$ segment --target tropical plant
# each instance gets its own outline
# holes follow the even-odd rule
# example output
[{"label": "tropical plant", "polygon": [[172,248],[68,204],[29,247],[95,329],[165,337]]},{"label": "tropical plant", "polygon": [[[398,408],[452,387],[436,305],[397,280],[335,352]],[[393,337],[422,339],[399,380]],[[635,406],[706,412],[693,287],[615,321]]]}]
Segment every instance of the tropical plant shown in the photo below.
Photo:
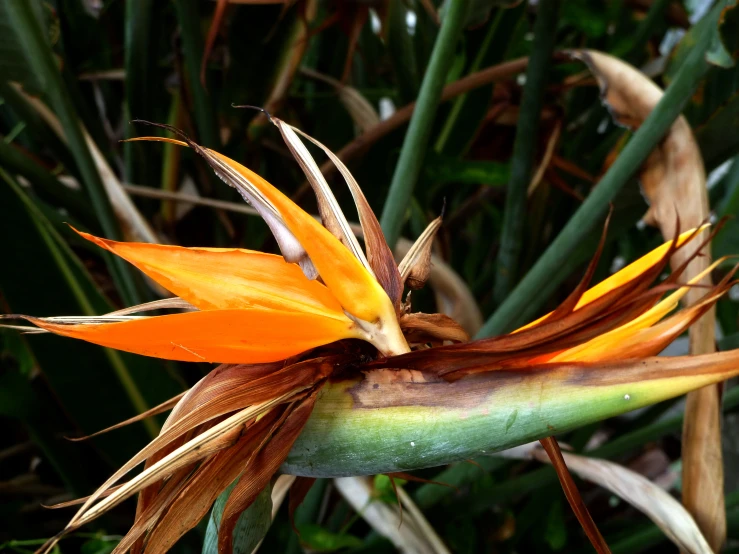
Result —
[{"label": "tropical plant", "polygon": [[[106,44],[94,57],[75,33],[90,15],[111,23],[122,6],[70,2],[3,2],[1,17],[8,40],[1,47],[4,143],[0,147],[6,261],[0,279],[7,312],[3,343],[10,365],[3,373],[3,413],[30,442],[16,454],[39,449],[57,483],[84,500],[59,499],[58,507],[83,504],[65,526],[65,512],[44,512],[26,541],[13,529],[4,548],[66,549],[81,539],[90,551],[164,552],[174,548],[250,552],[266,539],[265,549],[295,550],[298,536],[279,531],[293,523],[303,545],[318,550],[397,548],[414,552],[479,551],[482,539],[496,549],[572,550],[578,543],[559,495],[546,494],[556,474],[576,519],[597,551],[645,549],[665,536],[687,552],[709,552],[722,546],[726,536],[718,384],[739,372],[733,338],[738,314],[733,301],[732,220],[709,229],[709,205],[725,216],[736,212],[734,166],[707,192],[705,171],[730,160],[736,150],[732,129],[735,2],[718,2],[691,28],[659,71],[666,92],[625,61],[643,64],[665,21],[685,24],[677,4],[655,1],[635,24],[640,8],[613,2],[600,12],[582,2],[503,6],[451,1],[438,10],[432,3],[325,4],[309,0],[280,8],[187,3],[125,3],[124,92],[115,83],[116,39],[93,36],[88,44]],[[683,419],[661,420],[670,399],[693,390],[687,400],[681,459],[685,508],[636,471],[603,459],[631,452],[680,425]],[[619,519],[636,517],[617,505],[592,519],[567,467],[643,511],[661,530],[619,538]],[[629,181],[638,173],[649,210],[643,220],[660,228],[663,239],[633,223],[644,213]],[[473,531],[488,507],[508,506],[496,515],[495,537]],[[690,327],[689,355],[656,356]],[[288,197],[259,176],[298,183],[297,167],[307,180]],[[141,126],[124,124],[132,116],[151,119],[162,136],[138,137]],[[261,40],[284,45],[280,58],[253,58]],[[94,520],[100,528],[130,529],[121,540],[79,529]],[[363,524],[347,519],[349,505],[381,536],[358,539]],[[416,99],[382,121],[375,105]],[[599,420],[659,403],[634,419],[598,424]],[[121,517],[114,508],[138,492],[136,514]],[[360,224],[351,223],[339,206],[352,197]],[[524,530],[542,518],[548,529],[542,537],[527,537]],[[70,446],[58,437],[75,429],[90,440]],[[555,466],[516,474],[531,464],[506,460],[542,460]],[[443,524],[466,521],[472,543]],[[239,17],[257,26],[254,38],[238,34]],[[584,449],[603,431],[618,435],[597,448]],[[730,349],[715,353],[716,320]],[[160,29],[172,29],[180,44],[164,46]],[[214,10],[205,42],[199,17]],[[585,455],[560,451],[555,435]],[[132,194],[157,198],[163,205],[131,201]],[[726,497],[730,537],[735,499]],[[203,539],[183,536],[202,522]],[[265,107],[254,111],[236,105],[244,99]],[[276,67],[271,87],[258,74]],[[608,266],[638,259],[607,277]],[[288,514],[276,513],[289,488]],[[511,121],[517,126],[510,151],[506,146]],[[181,202],[216,208],[182,211]],[[261,216],[234,220],[226,210]],[[630,139],[611,122],[637,130]],[[730,410],[735,402],[732,388],[722,405]],[[159,188],[124,184],[157,180]],[[229,192],[241,195],[250,206],[236,204]],[[657,451],[669,462],[665,438]],[[384,206],[379,222],[370,206]],[[143,462],[143,471],[121,481]]]}]

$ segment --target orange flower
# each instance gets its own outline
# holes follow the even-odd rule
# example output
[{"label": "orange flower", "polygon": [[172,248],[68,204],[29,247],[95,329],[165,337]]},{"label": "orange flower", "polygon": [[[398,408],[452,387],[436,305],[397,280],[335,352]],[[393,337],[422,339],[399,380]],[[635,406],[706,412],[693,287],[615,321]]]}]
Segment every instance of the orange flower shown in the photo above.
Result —
[{"label": "orange flower", "polygon": [[[75,530],[136,493],[140,493],[135,523],[114,552],[163,553],[204,517],[218,495],[238,479],[225,505],[219,532],[219,550],[229,553],[236,520],[278,471],[310,415],[322,385],[339,372],[412,369],[455,381],[477,373],[519,372],[523,380],[535,368],[595,364],[654,356],[698,318],[731,286],[731,274],[693,306],[667,318],[691,285],[679,285],[680,270],[661,284],[650,288],[675,250],[699,237],[701,230],[685,232],[594,287],[588,289],[598,258],[594,259],[580,285],[557,310],[508,335],[468,342],[464,331],[447,316],[410,313],[410,304],[400,304],[403,285],[422,286],[428,274],[430,246],[439,221],[434,222],[398,268],[362,192],[346,168],[326,147],[307,136],[330,156],[346,179],[358,207],[366,248],[366,255],[294,127],[274,120],[316,191],[323,225],[251,170],[188,139],[142,138],[193,147],[225,182],[238,190],[268,223],[284,256],[239,249],[196,248],[117,242],[79,233],[83,237],[130,262],[177,297],[93,318],[19,316],[46,331],[144,355],[175,360],[230,364],[217,367],[185,394],[141,416],[173,409],[159,435],[88,497],[62,534]],[[151,317],[132,314],[160,308],[185,308],[186,312]],[[715,361],[714,381],[725,378],[729,369]],[[127,473],[145,461],[145,471],[120,484]],[[638,378],[638,366],[621,369],[632,378]],[[683,382],[672,391],[678,395],[686,388]]]}]

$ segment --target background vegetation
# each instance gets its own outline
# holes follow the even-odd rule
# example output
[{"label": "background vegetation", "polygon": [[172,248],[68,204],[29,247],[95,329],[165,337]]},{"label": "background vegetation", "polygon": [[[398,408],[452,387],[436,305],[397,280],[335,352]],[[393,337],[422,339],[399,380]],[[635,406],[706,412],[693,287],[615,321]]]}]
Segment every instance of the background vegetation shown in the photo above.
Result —
[{"label": "background vegetation", "polygon": [[[134,118],[173,124],[200,142],[250,166],[310,210],[316,207],[296,163],[264,116],[232,104],[262,105],[339,152],[349,144],[349,165],[391,238],[418,236],[430,220],[445,212],[436,252],[468,283],[491,332],[500,332],[551,309],[573,288],[595,249],[611,197],[614,211],[597,280],[661,242],[659,231],[638,223],[648,208],[635,176],[646,151],[619,156],[631,133],[614,122],[584,64],[562,58],[565,48],[593,48],[638,66],[663,87],[673,82],[671,110],[682,110],[694,130],[708,171],[711,208],[718,215],[737,215],[739,192],[738,70],[703,63],[704,42],[714,37],[716,22],[704,23],[713,2],[694,0],[472,2],[466,11],[428,0],[300,1],[276,4],[176,0],[3,0],[0,4],[0,303],[4,312],[43,315],[96,314],[157,298],[157,291],[129,267],[83,242],[64,223],[107,237],[162,241],[189,246],[236,246],[276,252],[276,246],[262,220],[233,210],[238,194],[221,184],[192,152],[158,144],[120,143],[120,139],[159,131],[128,122]],[[120,422],[184,390],[209,370],[207,365],[170,363],[119,353],[49,335],[23,335],[3,329],[0,342],[0,551],[25,552],[63,527],[69,513],[40,507],[87,494],[154,434],[162,420],[156,417],[79,444],[65,440]],[[475,463],[420,471],[423,477],[456,484],[459,490],[410,483],[407,487],[439,534],[455,552],[586,552],[590,549],[560,490],[553,470],[535,463],[482,458]],[[636,414],[587,427],[560,438],[574,449],[621,462],[679,493],[681,410],[670,401]],[[372,532],[327,482],[319,482],[298,515],[305,542],[323,551],[392,552],[391,543]],[[660,552],[670,543],[647,518],[602,489],[583,484],[585,499],[614,552]],[[61,552],[107,553],[133,518],[130,502],[61,545]],[[735,425],[725,424],[728,536],[739,540],[739,481]],[[732,295],[719,303],[720,347],[739,345],[739,305]],[[299,552],[284,508],[267,535],[264,552]],[[713,243],[715,255],[739,253],[738,223],[730,221]],[[178,545],[178,552],[200,552],[206,522]],[[730,388],[723,404],[729,422],[735,421],[739,395]],[[430,290],[413,297],[423,311],[436,311]],[[216,200],[215,206],[176,202],[177,194]],[[487,75],[481,70],[532,55],[530,66],[509,64]],[[378,480],[377,494],[385,501],[395,501],[386,481]],[[515,286],[525,274],[534,275],[527,293]],[[419,107],[409,130],[409,106],[420,94]],[[566,225],[576,240],[553,242]],[[336,186],[341,204],[351,207],[349,191]],[[600,197],[590,193],[614,163],[621,164],[600,183]],[[436,108],[442,85],[452,92]],[[665,111],[656,125],[669,125],[672,116]],[[700,64],[690,59],[690,48],[700,50]]]}]

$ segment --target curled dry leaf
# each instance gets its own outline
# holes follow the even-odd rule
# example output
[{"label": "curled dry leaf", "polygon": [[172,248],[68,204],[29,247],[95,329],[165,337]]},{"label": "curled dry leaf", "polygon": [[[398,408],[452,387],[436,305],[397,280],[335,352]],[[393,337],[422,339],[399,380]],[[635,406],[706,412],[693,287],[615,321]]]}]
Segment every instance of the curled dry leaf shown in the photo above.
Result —
[{"label": "curled dry leaf", "polygon": [[423,288],[430,274],[431,268],[431,252],[435,236],[442,223],[442,218],[437,216],[427,227],[398,265],[402,281],[414,290]]},{"label": "curled dry leaf", "polygon": [[[684,228],[696,227],[709,218],[709,208],[704,165],[699,149],[687,120],[680,115],[660,144],[649,156],[640,170],[642,189],[650,205],[645,221],[660,228],[666,239],[673,235],[678,224]],[[718,385],[688,394],[683,441],[683,500],[698,522],[713,548],[718,550],[724,542],[726,525],[723,495],[723,468],[721,446],[719,405],[720,397]],[[637,69],[614,57],[591,50],[572,51],[572,56],[585,62],[597,78],[604,102],[617,122],[631,129],[638,128],[662,97],[663,91]],[[715,318],[712,310],[690,328],[690,351],[692,355],[715,352]],[[702,255],[692,259],[685,273],[685,279],[691,279],[711,264],[708,246],[703,246]],[[673,269],[679,266],[702,245],[698,244],[675,254],[671,260]],[[688,292],[687,301],[690,305],[703,295],[701,289],[696,288]],[[699,284],[711,285],[709,274]]]},{"label": "curled dry leaf", "polygon": [[284,140],[293,156],[299,164],[315,193],[322,222],[325,227],[348,248],[361,263],[370,271],[372,270],[358,242],[331,189],[312,156],[292,127],[281,120],[276,118],[272,118],[273,123],[277,126]]},{"label": "curled dry leaf", "polygon": [[[475,335],[482,325],[483,321],[482,315],[475,299],[464,280],[441,258],[432,253],[430,266],[431,268],[428,282],[434,292],[437,308],[442,313],[447,315],[460,324],[465,331],[471,336]],[[407,255],[414,244],[409,240],[401,237],[395,248],[396,258],[401,259]]]},{"label": "curled dry leaf", "polygon": [[402,525],[398,508],[374,499],[372,484],[368,477],[344,477],[335,479],[334,482],[339,492],[376,532],[390,540],[401,553],[408,554],[434,554],[435,550],[427,542],[422,534],[416,527],[414,523],[407,521]]},{"label": "curled dry leaf", "polygon": [[469,340],[469,335],[458,323],[451,318],[443,314],[409,313],[400,317],[400,326],[406,336],[409,343],[419,343],[449,341],[458,342],[465,342]]}]

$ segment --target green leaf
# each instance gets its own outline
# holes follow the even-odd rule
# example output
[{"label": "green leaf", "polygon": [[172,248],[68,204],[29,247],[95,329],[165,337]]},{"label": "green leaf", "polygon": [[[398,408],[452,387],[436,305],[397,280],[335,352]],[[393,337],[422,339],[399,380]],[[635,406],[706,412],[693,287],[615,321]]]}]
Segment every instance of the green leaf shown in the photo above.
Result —
[{"label": "green leaf", "polygon": [[215,116],[214,103],[208,92],[200,82],[200,68],[204,47],[204,40],[201,32],[198,8],[200,4],[186,0],[175,0],[175,5],[180,26],[184,60],[188,86],[193,98],[194,108],[194,116],[197,128],[196,140],[204,146],[218,150],[220,143]]},{"label": "green leaf", "polygon": [[[461,155],[467,151],[477,135],[477,130],[485,124],[485,114],[488,109],[493,88],[492,84],[461,95],[454,100],[448,115],[435,141],[434,152],[449,155]],[[512,9],[500,9],[491,21],[481,41],[477,42],[467,33],[465,45],[470,57],[474,57],[468,69],[469,74],[502,61],[514,34],[525,15],[526,2],[520,2]],[[476,128],[470,128],[472,122]]]},{"label": "green leaf", "polygon": [[403,104],[413,101],[418,93],[420,80],[418,63],[416,57],[416,53],[413,43],[413,38],[408,31],[407,17],[409,10],[405,2],[401,0],[390,3],[387,19],[388,32],[387,47],[391,57],[394,73],[397,81],[398,93]]},{"label": "green leaf", "polygon": [[379,475],[375,475],[373,485],[378,500],[386,503],[396,505],[398,501],[392,481],[394,481],[396,487],[404,485],[407,481],[403,479],[395,478],[391,479],[388,475],[380,474]]},{"label": "green leaf", "polygon": [[[2,245],[3,269],[0,273],[0,286],[11,309],[16,313],[39,315],[101,314],[112,310],[111,305],[101,293],[80,261],[38,209],[8,174],[0,168],[0,205],[4,209],[0,221],[0,234],[24,238],[6,242]],[[88,434],[126,419],[178,393],[181,389],[162,369],[161,364],[151,359],[135,357],[74,340],[51,335],[28,335],[25,339],[45,376],[64,408],[84,433]],[[129,458],[147,439],[140,423],[93,440],[118,464]],[[144,424],[151,436],[159,432],[155,420],[149,419]]]},{"label": "green leaf", "polygon": [[710,47],[706,54],[706,59],[711,63],[720,67],[726,68],[733,67],[736,63],[736,57],[739,52],[739,37],[736,33],[736,30],[739,25],[739,9],[737,9],[737,0],[724,0],[722,11],[718,19],[718,33],[715,33]]},{"label": "green leaf", "polygon": [[[618,4],[612,3],[607,4],[608,7],[598,3],[594,3],[588,0],[567,0],[563,2],[562,11],[562,23],[568,24],[581,31],[589,38],[600,38],[606,33],[609,24],[613,19],[613,15],[614,7],[618,7]],[[552,33],[556,30],[552,28]]]},{"label": "green leaf", "polygon": [[[271,496],[271,487],[267,486],[256,498],[254,502],[239,517],[233,533],[233,554],[251,554],[266,534],[271,524],[272,501]],[[207,531],[203,544],[202,554],[218,554],[218,531],[223,511],[231,491],[239,480],[237,480],[221,493],[215,502],[208,519]]]},{"label": "green leaf", "polygon": [[702,153],[706,167],[709,171],[739,153],[739,135],[736,131],[739,127],[739,94],[734,94],[728,101],[717,109],[706,122],[695,130],[695,135]]},{"label": "green leaf", "polygon": [[[0,74],[4,80],[19,82],[30,92],[37,94],[42,91],[45,85],[42,75],[36,74],[25,60],[25,56],[21,45],[15,38],[15,33],[8,9],[8,3],[13,0],[0,0]],[[53,35],[52,28],[52,14],[49,6],[34,1],[29,3],[30,13],[50,41]]]},{"label": "green leaf", "polygon": [[115,548],[119,541],[115,538],[100,536],[102,537],[96,537],[88,540],[83,543],[80,550],[81,554],[110,554]]},{"label": "green leaf", "polygon": [[424,165],[424,179],[432,184],[458,183],[459,184],[501,186],[505,185],[510,177],[510,164],[490,161],[470,161],[438,156],[434,156],[430,154],[429,159]]},{"label": "green leaf", "polygon": [[500,303],[508,296],[518,278],[521,253],[523,246],[526,218],[527,192],[533,175],[536,149],[545,90],[547,86],[552,54],[554,49],[560,5],[559,0],[540,0],[534,30],[534,40],[533,51],[526,72],[526,78],[511,159],[511,177],[508,184],[504,214],[493,293],[493,302]]},{"label": "green leaf", "polygon": [[[524,310],[539,309],[547,298],[540,290],[546,286],[556,286],[562,279],[553,279],[552,275],[573,252],[584,235],[592,231],[603,219],[611,201],[637,171],[652,150],[663,137],[700,84],[701,80],[711,67],[705,60],[705,53],[710,46],[712,35],[706,33],[689,53],[678,74],[661,99],[593,190],[540,258],[486,322],[477,337],[491,336],[511,330],[521,323]],[[709,20],[716,21],[717,7],[706,16]]]},{"label": "green leaf", "polygon": [[363,542],[360,538],[346,533],[334,533],[317,524],[306,524],[297,525],[301,542],[311,550],[319,552],[334,552],[346,548],[353,548],[362,546]]},{"label": "green leaf", "polygon": [[567,545],[567,529],[565,519],[563,506],[561,501],[556,501],[551,504],[549,512],[544,523],[544,539],[551,549],[555,551],[560,551]]},{"label": "green leaf", "polygon": [[[6,15],[18,44],[23,53],[24,61],[36,76],[43,91],[60,122],[77,165],[87,192],[90,196],[93,206],[107,237],[119,241],[122,235],[96,166],[83,134],[79,119],[55,60],[47,37],[38,19],[38,0],[30,0],[26,2],[17,2],[10,0],[3,0]],[[121,283],[121,292],[130,304],[140,303],[137,290],[129,267],[121,260],[115,257],[108,257],[112,273]]]},{"label": "green leaf", "polygon": [[[126,97],[125,116],[127,120],[134,119],[157,120],[156,101],[159,99],[155,96],[157,49],[158,42],[153,31],[156,24],[155,11],[162,3],[149,0],[140,0],[136,2],[127,2],[125,6],[125,43]],[[140,142],[125,142],[123,147],[127,178],[130,182],[152,184],[160,173],[157,163],[158,157],[155,150]],[[126,138],[133,138],[139,131],[134,125],[125,125]]]}]

